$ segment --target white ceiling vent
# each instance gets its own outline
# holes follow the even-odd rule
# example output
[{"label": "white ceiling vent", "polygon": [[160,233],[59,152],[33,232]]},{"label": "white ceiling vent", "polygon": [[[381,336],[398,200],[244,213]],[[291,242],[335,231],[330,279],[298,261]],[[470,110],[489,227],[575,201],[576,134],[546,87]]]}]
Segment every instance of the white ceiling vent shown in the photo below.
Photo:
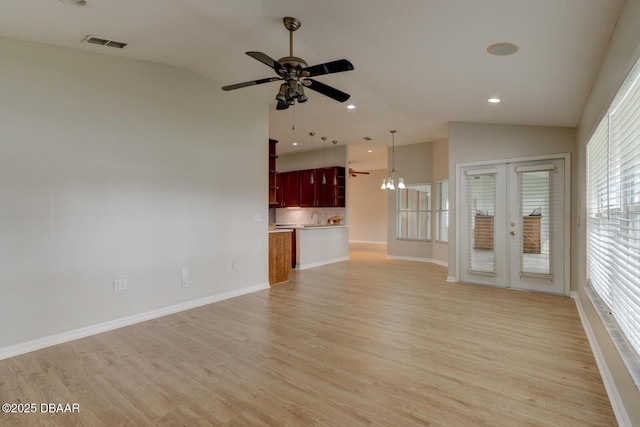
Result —
[{"label": "white ceiling vent", "polygon": [[98,37],[91,35],[87,35],[83,40],[83,42],[100,45],[113,47],[121,49],[128,45],[127,43],[121,42],[116,41]]}]

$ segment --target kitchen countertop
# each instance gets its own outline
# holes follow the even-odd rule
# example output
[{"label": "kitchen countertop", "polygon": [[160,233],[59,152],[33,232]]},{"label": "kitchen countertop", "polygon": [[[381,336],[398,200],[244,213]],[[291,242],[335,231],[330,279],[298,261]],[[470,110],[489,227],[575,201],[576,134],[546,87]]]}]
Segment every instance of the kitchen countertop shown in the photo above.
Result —
[{"label": "kitchen countertop", "polygon": [[276,229],[280,230],[285,229],[290,229],[290,230],[294,229],[299,230],[297,229],[312,230],[323,229],[342,228],[346,228],[350,226],[343,224],[333,225],[324,224],[318,225],[313,224],[301,225],[300,224],[294,225],[289,224],[283,225],[276,225]]},{"label": "kitchen countertop", "polygon": [[276,233],[289,232],[293,232],[293,228],[292,227],[282,228],[279,227],[273,230],[269,230],[269,233]]}]

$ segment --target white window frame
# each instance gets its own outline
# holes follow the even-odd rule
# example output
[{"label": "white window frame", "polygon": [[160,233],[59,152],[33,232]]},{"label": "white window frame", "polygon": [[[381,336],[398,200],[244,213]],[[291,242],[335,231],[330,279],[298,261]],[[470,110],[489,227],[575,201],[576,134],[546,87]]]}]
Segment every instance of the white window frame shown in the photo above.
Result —
[{"label": "white window frame", "polygon": [[[422,241],[431,241],[432,206],[433,190],[430,183],[424,184],[407,184],[405,189],[398,189],[396,197],[396,240]],[[415,214],[417,218],[416,223],[418,226],[417,230],[411,230],[411,236],[407,237],[401,237],[401,226],[402,222],[401,218],[403,213],[411,213]],[[405,208],[401,206],[401,198],[403,193],[407,193],[407,197],[415,197],[414,208]],[[421,186],[428,188],[428,197],[425,209],[422,209],[419,202],[419,196]],[[422,224],[419,219],[420,213],[424,213],[426,217],[426,224]],[[425,230],[426,238],[420,238],[421,230]]]},{"label": "white window frame", "polygon": [[[449,185],[448,179],[442,180],[436,182],[436,192],[437,196],[436,203],[436,242],[448,243],[449,229],[449,205],[450,207],[449,198]],[[443,233],[442,223],[444,219],[446,226],[446,233]],[[442,191],[443,184],[446,184],[447,189],[446,194]],[[446,205],[443,209],[443,198],[446,195]]]}]

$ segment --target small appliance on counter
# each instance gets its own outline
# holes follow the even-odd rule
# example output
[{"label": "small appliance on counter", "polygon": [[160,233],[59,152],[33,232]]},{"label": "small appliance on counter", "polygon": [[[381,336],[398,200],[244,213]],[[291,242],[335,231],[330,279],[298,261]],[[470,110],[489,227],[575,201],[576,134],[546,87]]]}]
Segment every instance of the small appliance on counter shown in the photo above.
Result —
[{"label": "small appliance on counter", "polygon": [[341,217],[339,216],[332,216],[327,219],[327,223],[330,225],[336,225],[340,224],[341,220]]}]

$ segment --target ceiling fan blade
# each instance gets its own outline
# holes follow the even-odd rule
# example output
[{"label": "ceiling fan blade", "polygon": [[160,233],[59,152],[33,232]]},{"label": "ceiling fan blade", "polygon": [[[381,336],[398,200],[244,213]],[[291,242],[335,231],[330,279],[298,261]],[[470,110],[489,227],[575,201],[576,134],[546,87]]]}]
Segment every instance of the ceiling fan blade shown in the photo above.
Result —
[{"label": "ceiling fan blade", "polygon": [[277,61],[265,54],[265,53],[253,51],[245,52],[248,55],[272,68],[277,72],[285,68]]},{"label": "ceiling fan blade", "polygon": [[305,80],[312,83],[308,87],[308,88],[320,93],[333,99],[340,102],[344,102],[350,98],[350,95],[337,89],[312,79],[307,79]]},{"label": "ceiling fan blade", "polygon": [[285,102],[279,101],[277,103],[276,110],[284,110],[289,108],[289,104]]},{"label": "ceiling fan blade", "polygon": [[257,85],[274,81],[281,80],[281,78],[277,77],[272,77],[268,78],[265,78],[257,80],[240,83],[229,85],[222,87],[223,90],[228,91],[249,86]]},{"label": "ceiling fan blade", "polygon": [[351,70],[355,70],[353,66],[349,61],[344,59],[334,61],[316,65],[308,67],[302,70],[304,72],[308,72],[310,77],[321,75],[342,72]]}]

